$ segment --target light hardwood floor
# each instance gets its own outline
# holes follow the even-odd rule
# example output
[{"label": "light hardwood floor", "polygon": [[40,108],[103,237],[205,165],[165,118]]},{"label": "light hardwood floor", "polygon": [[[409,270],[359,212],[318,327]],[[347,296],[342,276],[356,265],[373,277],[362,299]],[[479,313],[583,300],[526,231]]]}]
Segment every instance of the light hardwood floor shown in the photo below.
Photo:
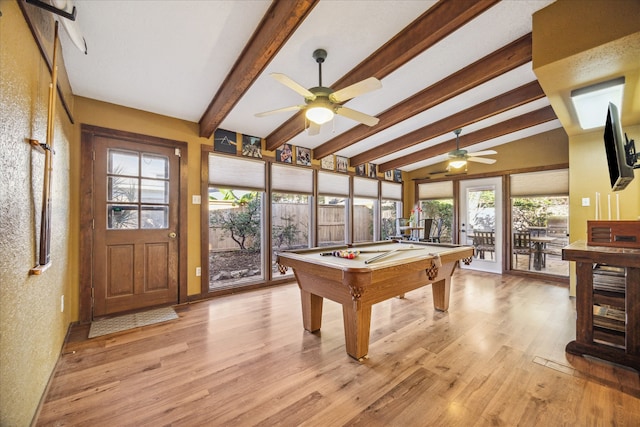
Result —
[{"label": "light hardwood floor", "polygon": [[248,292],[177,307],[179,320],[109,336],[87,340],[88,326],[75,326],[67,341],[36,425],[111,426],[343,426],[640,426],[640,381],[637,371],[564,354],[565,345],[575,337],[575,309],[566,287],[516,276],[460,271],[454,274],[450,310],[445,313],[433,311],[430,286],[408,293],[405,299],[392,299],[373,306],[370,355],[362,364],[345,354],[341,306],[325,300],[322,332],[316,335],[303,331],[298,290],[295,284]]}]

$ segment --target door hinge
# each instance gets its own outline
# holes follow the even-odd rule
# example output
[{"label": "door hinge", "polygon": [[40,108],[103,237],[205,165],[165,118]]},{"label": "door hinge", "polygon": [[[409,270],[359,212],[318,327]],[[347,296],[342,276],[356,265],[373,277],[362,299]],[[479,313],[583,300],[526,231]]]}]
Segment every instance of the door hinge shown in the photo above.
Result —
[{"label": "door hinge", "polygon": [[92,229],[95,229],[95,219],[92,219]]},{"label": "door hinge", "polygon": [[179,148],[175,148],[175,155],[179,157],[181,157],[181,149]]},{"label": "door hinge", "polygon": [[92,160],[95,161],[95,150],[92,150]]}]

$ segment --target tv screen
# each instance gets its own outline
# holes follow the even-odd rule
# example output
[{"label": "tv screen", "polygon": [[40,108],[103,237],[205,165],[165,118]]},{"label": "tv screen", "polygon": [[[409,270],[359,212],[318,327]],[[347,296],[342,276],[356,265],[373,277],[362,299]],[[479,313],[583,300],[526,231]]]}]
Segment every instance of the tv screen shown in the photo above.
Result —
[{"label": "tv screen", "polygon": [[604,141],[608,165],[608,169],[611,183],[612,191],[624,190],[634,177],[633,165],[628,164],[626,158],[626,137],[623,133],[617,108],[614,104],[609,103],[607,116],[604,133]]}]

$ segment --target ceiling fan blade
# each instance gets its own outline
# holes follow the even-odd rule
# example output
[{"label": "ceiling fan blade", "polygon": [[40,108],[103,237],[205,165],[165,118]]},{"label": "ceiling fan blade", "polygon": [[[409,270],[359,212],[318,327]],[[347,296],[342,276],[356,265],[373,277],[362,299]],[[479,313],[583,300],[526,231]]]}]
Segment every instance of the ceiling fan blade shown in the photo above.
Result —
[{"label": "ceiling fan blade", "polygon": [[329,99],[333,102],[337,103],[341,103],[360,95],[367,93],[374,90],[380,89],[382,86],[381,82],[376,77],[371,77],[336,91],[329,95]]},{"label": "ceiling fan blade", "polygon": [[336,109],[336,114],[340,115],[359,122],[364,124],[368,126],[372,126],[376,125],[379,121],[378,117],[371,116],[349,108],[345,107],[340,107]]},{"label": "ceiling fan blade", "polygon": [[497,154],[497,152],[493,150],[483,150],[485,151],[471,152],[466,155],[470,156],[474,156],[475,157],[480,156],[493,155]]},{"label": "ceiling fan blade", "polygon": [[495,159],[491,159],[480,157],[468,157],[467,160],[469,161],[487,164],[493,164],[497,161]]},{"label": "ceiling fan blade", "polygon": [[312,121],[309,121],[309,125],[307,128],[307,134],[310,136],[318,135],[320,131],[321,125],[318,124]]},{"label": "ceiling fan blade", "polygon": [[313,93],[284,74],[280,73],[272,73],[269,75],[282,84],[288,87],[304,97],[312,100],[316,97]]},{"label": "ceiling fan blade", "polygon": [[273,114],[284,112],[292,111],[296,111],[301,109],[305,106],[301,105],[297,105],[299,106],[295,106],[285,107],[255,114],[255,117],[264,117]]}]

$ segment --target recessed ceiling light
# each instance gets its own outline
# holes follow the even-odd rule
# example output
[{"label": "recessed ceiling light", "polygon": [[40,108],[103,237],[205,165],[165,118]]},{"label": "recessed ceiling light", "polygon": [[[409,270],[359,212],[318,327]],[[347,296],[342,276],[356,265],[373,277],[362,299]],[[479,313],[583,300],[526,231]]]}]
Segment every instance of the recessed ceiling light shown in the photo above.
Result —
[{"label": "recessed ceiling light", "polygon": [[579,121],[581,128],[585,130],[604,126],[605,125],[608,108],[610,102],[616,105],[622,105],[623,90],[625,81],[624,76],[619,78],[599,83],[571,91],[571,99]]}]

